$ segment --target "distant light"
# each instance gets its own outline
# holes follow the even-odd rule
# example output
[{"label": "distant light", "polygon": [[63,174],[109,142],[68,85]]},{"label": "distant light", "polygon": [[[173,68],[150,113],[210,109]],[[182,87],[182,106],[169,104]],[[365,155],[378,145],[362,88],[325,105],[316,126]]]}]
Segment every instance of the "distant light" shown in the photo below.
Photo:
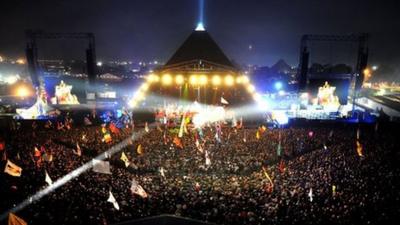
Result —
[{"label": "distant light", "polygon": [[199,79],[200,86],[201,85],[206,85],[208,81],[208,79],[206,75],[201,75]]},{"label": "distant light", "polygon": [[26,97],[30,95],[30,92],[27,87],[23,86],[18,86],[20,87],[17,87],[16,95],[19,97]]},{"label": "distant light", "polygon": [[102,66],[103,63],[100,61],[98,63],[97,61],[97,66]]},{"label": "distant light", "polygon": [[281,90],[277,93],[281,96],[285,95],[285,91]]},{"label": "distant light", "polygon": [[149,88],[149,84],[147,83],[143,83],[141,87],[139,88],[143,91],[147,91]]},{"label": "distant light", "polygon": [[184,77],[181,75],[177,75],[176,74],[175,79],[176,84],[180,85],[183,84],[184,80]]},{"label": "distant light", "polygon": [[10,85],[15,83],[20,79],[19,75],[12,75],[4,78],[4,82]]},{"label": "distant light", "polygon": [[234,84],[234,80],[233,76],[229,75],[226,75],[225,78],[224,83],[225,81],[225,85],[230,86],[232,86]]},{"label": "distant light", "polygon": [[367,69],[364,69],[363,74],[366,76],[370,76],[371,74],[371,72],[369,68],[365,68]]},{"label": "distant light", "polygon": [[202,22],[199,22],[197,25],[196,29],[194,30],[197,31],[205,31],[205,28]]},{"label": "distant light", "polygon": [[21,65],[25,64],[25,60],[21,58],[17,59],[16,62],[17,64],[21,64]]},{"label": "distant light", "polygon": [[215,75],[213,76],[211,81],[214,86],[219,86],[221,83],[221,77],[219,75]]},{"label": "distant light", "polygon": [[191,85],[197,85],[198,83],[198,76],[197,75],[194,75],[190,76],[190,77],[189,81]]},{"label": "distant light", "polygon": [[158,82],[160,78],[159,77],[158,75],[154,74],[150,74],[147,78],[149,82]]},{"label": "distant light", "polygon": [[274,84],[276,90],[281,90],[283,86],[282,83],[283,82],[279,82],[279,81]]},{"label": "distant light", "polygon": [[241,81],[241,82],[245,84],[249,83],[250,80],[248,76],[242,76]]},{"label": "distant light", "polygon": [[255,87],[253,86],[254,85],[248,84],[246,88],[248,92],[253,93],[255,91]]},{"label": "distant light", "polygon": [[379,68],[377,67],[379,66],[375,65],[373,67],[372,65],[372,70],[375,71]]},{"label": "distant light", "polygon": [[273,112],[273,117],[276,121],[278,124],[283,125],[288,124],[289,119],[288,118],[288,117],[285,112],[278,111],[274,111],[276,112]]},{"label": "distant light", "polygon": [[172,83],[172,79],[171,75],[167,74],[164,74],[162,77],[162,84],[165,85],[170,85]]}]

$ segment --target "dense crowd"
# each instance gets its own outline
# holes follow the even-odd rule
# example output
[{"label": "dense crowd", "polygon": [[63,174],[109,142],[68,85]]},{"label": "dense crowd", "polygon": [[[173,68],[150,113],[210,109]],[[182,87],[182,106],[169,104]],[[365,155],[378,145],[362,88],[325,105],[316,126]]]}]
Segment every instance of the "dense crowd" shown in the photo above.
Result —
[{"label": "dense crowd", "polygon": [[[374,224],[392,221],[400,216],[399,153],[399,143],[396,134],[382,128],[346,126],[341,125],[329,128],[313,127],[280,128],[234,127],[223,125],[220,131],[220,138],[216,138],[217,128],[213,125],[203,127],[201,137],[198,130],[189,126],[180,141],[181,147],[176,143],[177,134],[174,128],[151,124],[147,133],[142,124],[113,129],[109,143],[104,142],[104,130],[110,131],[110,125],[73,126],[72,121],[69,127],[60,127],[55,124],[33,125],[28,128],[13,127],[3,138],[5,145],[2,155],[1,169],[8,159],[22,168],[22,177],[14,177],[2,172],[0,176],[1,191],[0,214],[6,211],[48,185],[45,181],[46,171],[54,182],[126,138],[133,140],[120,151],[105,159],[110,162],[112,174],[96,173],[90,169],[44,197],[15,213],[30,224],[110,224],[133,219],[162,214],[170,214],[222,224]],[[133,177],[149,195],[145,198],[132,193],[130,189]],[[108,200],[110,190],[120,206],[118,211]],[[122,151],[130,161],[128,167],[121,159]],[[35,148],[40,151],[40,160],[36,154]],[[81,154],[77,154],[77,148],[81,148]],[[360,146],[355,145],[358,138]],[[209,163],[205,162],[208,154]]]}]

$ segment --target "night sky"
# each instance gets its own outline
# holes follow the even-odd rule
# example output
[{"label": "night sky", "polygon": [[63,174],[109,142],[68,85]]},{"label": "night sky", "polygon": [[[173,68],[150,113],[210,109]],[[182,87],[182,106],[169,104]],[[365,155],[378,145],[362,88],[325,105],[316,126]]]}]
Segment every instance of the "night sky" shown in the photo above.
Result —
[{"label": "night sky", "polygon": [[[400,3],[396,1],[361,0],[357,1],[343,0],[205,0],[205,22],[206,28],[230,58],[239,63],[249,63],[263,65],[271,65],[281,58],[293,65],[297,65],[300,39],[302,34],[344,34],[366,32],[371,33],[370,46],[370,63],[381,65],[386,64],[393,66],[400,65]],[[58,1],[54,0],[12,0],[3,2],[0,8],[0,54],[13,57],[23,56],[25,44],[24,30],[30,28],[59,32],[94,32],[96,37],[97,56],[98,60],[156,60],[164,61],[168,59],[195,27],[198,14],[198,0],[144,0],[140,1],[100,0],[93,1],[77,0]],[[39,42],[39,58],[84,58],[85,43],[75,42],[50,42]],[[320,48],[329,50],[319,54],[324,54],[328,57],[343,57],[336,55],[345,54],[349,58],[356,52],[344,50],[340,53],[331,53],[336,46],[329,45]],[[346,49],[345,45],[336,49]],[[357,46],[347,46],[353,50]]]}]

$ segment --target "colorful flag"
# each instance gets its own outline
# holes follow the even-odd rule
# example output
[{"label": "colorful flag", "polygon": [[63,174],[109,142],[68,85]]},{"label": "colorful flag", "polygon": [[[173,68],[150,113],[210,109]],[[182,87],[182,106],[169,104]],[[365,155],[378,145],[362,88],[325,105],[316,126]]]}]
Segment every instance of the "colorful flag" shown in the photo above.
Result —
[{"label": "colorful flag", "polygon": [[141,144],[139,144],[137,148],[137,152],[140,156],[141,155],[143,154],[143,150]]},{"label": "colorful flag", "polygon": [[149,131],[148,123],[146,121],[145,123],[145,132],[148,133]]},{"label": "colorful flag", "polygon": [[114,134],[119,134],[119,132],[120,132],[118,127],[116,127],[116,125],[112,122],[111,122],[109,127],[111,132]]},{"label": "colorful flag", "polygon": [[256,139],[260,139],[260,134],[259,130],[257,130],[256,135]]},{"label": "colorful flag", "polygon": [[361,157],[363,157],[363,148],[360,142],[359,141],[358,139],[356,142],[357,147],[356,145],[357,154]]},{"label": "colorful flag", "polygon": [[45,171],[45,182],[49,184],[47,185],[52,185],[53,181],[52,183],[52,180],[46,170]]},{"label": "colorful flag", "polygon": [[266,177],[270,183],[272,187],[274,185],[272,180],[268,173],[267,172],[266,168],[264,166],[262,167],[263,171],[263,172]]},{"label": "colorful flag", "polygon": [[113,195],[111,191],[109,191],[109,198],[107,199],[107,203],[108,202],[112,203],[115,209],[119,210],[120,208],[118,203]]},{"label": "colorful flag", "polygon": [[221,96],[221,103],[227,105],[229,104],[229,102]]},{"label": "colorful flag", "polygon": [[175,138],[174,136],[173,142],[176,146],[182,149],[183,149],[183,145],[180,138],[176,136]]},{"label": "colorful flag", "polygon": [[27,221],[26,223],[24,220],[12,213],[9,213],[8,224],[9,225],[27,225]]},{"label": "colorful flag", "polygon": [[105,133],[107,134],[104,134],[102,141],[102,142],[109,143],[112,141],[112,138],[110,134],[109,133]]},{"label": "colorful flag", "polygon": [[127,157],[123,151],[120,158],[124,163],[126,167],[128,167],[130,163],[128,158]]},{"label": "colorful flag", "polygon": [[205,162],[206,166],[210,166],[211,164],[211,162],[208,151],[206,149],[205,154]]},{"label": "colorful flag", "polygon": [[313,200],[313,192],[311,187],[308,194],[309,200],[311,203]]},{"label": "colorful flag", "polygon": [[132,194],[136,194],[142,197],[143,198],[147,198],[148,196],[148,195],[141,185],[139,185],[137,181],[133,178],[132,180],[132,184],[130,190]]},{"label": "colorful flag", "polygon": [[93,166],[93,171],[99,173],[107,174],[111,174],[110,167],[110,163],[108,161],[104,161],[95,159],[92,160]]},{"label": "colorful flag", "polygon": [[7,160],[7,161],[4,172],[12,176],[19,177],[20,177],[22,172],[22,168],[13,163],[9,160]]}]

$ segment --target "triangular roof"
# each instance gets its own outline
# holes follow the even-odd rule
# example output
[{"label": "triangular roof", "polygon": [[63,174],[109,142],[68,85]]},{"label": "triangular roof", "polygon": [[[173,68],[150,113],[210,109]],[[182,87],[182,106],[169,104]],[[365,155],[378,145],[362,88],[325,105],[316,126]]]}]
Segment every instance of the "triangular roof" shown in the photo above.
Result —
[{"label": "triangular roof", "polygon": [[207,31],[193,31],[191,34],[167,62],[163,67],[168,67],[187,62],[195,60],[201,60],[206,61],[226,67],[230,67],[236,69],[232,63],[224,53],[218,45],[212,38]]}]

